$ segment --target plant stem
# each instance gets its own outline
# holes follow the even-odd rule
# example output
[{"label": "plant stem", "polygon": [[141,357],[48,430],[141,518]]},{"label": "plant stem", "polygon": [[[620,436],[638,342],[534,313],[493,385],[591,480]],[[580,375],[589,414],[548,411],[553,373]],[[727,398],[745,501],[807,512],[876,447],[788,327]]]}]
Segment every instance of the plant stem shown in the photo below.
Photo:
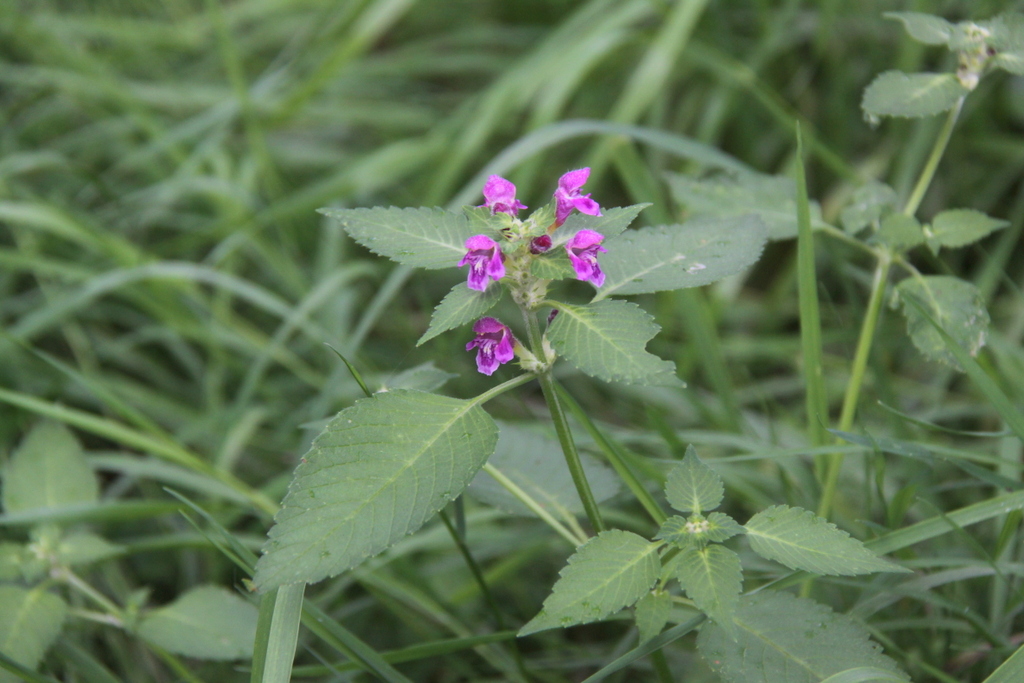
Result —
[{"label": "plant stem", "polygon": [[542,507],[530,496],[504,474],[490,463],[485,463],[481,469],[493,478],[504,488],[521,502],[562,537],[575,547],[585,542],[588,538],[576,536]]},{"label": "plant stem", "polygon": [[903,210],[904,215],[912,216],[916,213],[932,180],[949,141],[956,122],[962,109],[964,100],[962,96],[950,111],[933,147],[932,151],[910,196]]},{"label": "plant stem", "polygon": [[496,386],[473,398],[473,402],[477,404],[483,404],[499,395],[528,382],[535,378],[533,373],[525,373]]},{"label": "plant stem", "polygon": [[[537,374],[538,381],[553,421],[558,439],[575,486],[593,530],[598,533],[605,530],[605,526],[585,473],[563,408],[558,398],[553,377],[549,369]],[[538,358],[545,359],[541,333],[535,312],[520,308],[527,326],[531,350]]]}]

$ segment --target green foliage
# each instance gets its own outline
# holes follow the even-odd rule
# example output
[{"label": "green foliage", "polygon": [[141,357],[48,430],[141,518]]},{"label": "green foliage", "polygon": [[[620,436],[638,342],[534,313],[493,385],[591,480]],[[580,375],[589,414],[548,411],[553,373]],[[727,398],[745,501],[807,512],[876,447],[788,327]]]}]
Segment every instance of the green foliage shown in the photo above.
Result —
[{"label": "green foliage", "polygon": [[877,572],[907,572],[908,570],[886,559],[876,556],[859,541],[826,520],[806,510],[777,504],[754,515],[744,526],[752,549],[763,557],[777,561],[792,569],[798,569],[817,574],[849,576]]},{"label": "green foliage", "polygon": [[651,317],[634,303],[615,300],[606,300],[583,306],[559,304],[557,315],[547,330],[546,336],[556,351],[584,373],[608,381],[638,384],[679,386],[682,382],[675,376],[675,365],[645,351],[646,343],[660,330]]},{"label": "green foliage", "polygon": [[731,550],[720,545],[712,544],[702,548],[692,545],[683,546],[675,562],[675,576],[697,607],[734,639],[738,634],[733,619],[739,602],[742,585],[742,569],[739,556]]},{"label": "green foliage", "polygon": [[655,590],[645,594],[635,605],[635,617],[639,635],[639,643],[644,643],[658,635],[662,630],[670,617],[672,605],[672,595],[665,591]]},{"label": "green foliage", "polygon": [[3,507],[6,513],[19,512],[44,508],[54,508],[82,503],[95,503],[98,499],[98,482],[83,454],[76,438],[65,426],[53,422],[40,422],[27,435],[7,465],[3,483]]},{"label": "green foliage", "polygon": [[416,343],[418,346],[444,332],[477,320],[500,300],[504,291],[501,285],[492,282],[484,292],[469,289],[465,282],[459,282],[434,309],[429,327]]},{"label": "green foliage", "polygon": [[907,679],[893,661],[881,653],[879,646],[870,641],[866,630],[850,617],[832,612],[827,606],[781,592],[763,591],[741,598],[734,620],[738,637],[734,640],[718,623],[709,623],[702,628],[698,638],[698,647],[706,662],[728,683],[817,683],[830,675],[860,666],[876,667]]},{"label": "green foliage", "polygon": [[910,36],[916,41],[930,45],[948,45],[952,38],[955,28],[953,24],[938,16],[916,12],[885,12],[883,16],[901,21]]},{"label": "green foliage", "polygon": [[186,592],[170,604],[145,614],[139,622],[138,633],[144,639],[168,651],[194,658],[216,660],[232,660],[252,657],[257,618],[257,609],[237,595],[223,588],[212,586],[198,586]]},{"label": "green foliage", "polygon": [[425,208],[407,209],[377,207],[369,209],[320,209],[321,213],[338,221],[343,229],[355,240],[372,251],[406,265],[430,269],[453,268],[466,253],[465,240],[479,232],[479,226],[474,225],[463,215],[442,210]]},{"label": "green foliage", "polygon": [[[704,215],[736,219],[747,215],[746,234],[757,233],[748,216],[756,216],[766,227],[766,237],[771,240],[789,239],[797,236],[796,201],[796,187],[793,178],[753,173],[741,173],[698,179],[678,174],[668,174],[669,186],[675,199],[686,207],[687,211],[698,216]],[[812,226],[819,227],[824,225],[818,203],[811,202]]]},{"label": "green foliage", "polygon": [[89,532],[78,531],[61,538],[57,546],[56,561],[62,565],[69,566],[86,565],[116,557],[124,553],[125,547],[110,542],[103,537]]},{"label": "green foliage", "polygon": [[929,246],[937,251],[938,247],[956,248],[968,245],[984,238],[994,231],[1007,227],[1010,222],[999,219],[994,219],[979,211],[968,209],[954,209],[941,212],[934,217],[927,233]]},{"label": "green foliage", "polygon": [[862,102],[862,107],[867,116],[918,117],[930,116],[950,110],[960,98],[966,95],[968,91],[952,73],[920,73],[910,74],[894,70],[879,74],[865,90]]},{"label": "green foliage", "polygon": [[721,542],[739,534],[745,533],[745,528],[727,514],[719,512],[712,512],[706,518],[690,520],[679,516],[672,516],[663,523],[655,538],[665,540],[676,545],[684,545],[694,542],[701,544],[708,542]]},{"label": "green foliage", "polygon": [[523,636],[548,629],[598,621],[625,607],[631,606],[650,590],[659,575],[658,545],[630,532],[619,530],[603,531],[580,547],[569,559],[539,613],[519,630],[519,635]]},{"label": "green foliage", "polygon": [[698,458],[695,448],[690,444],[681,463],[670,471],[665,486],[666,496],[672,507],[681,512],[692,512],[696,514],[715,509],[721,504],[724,494],[724,485],[720,476]]},{"label": "green foliage", "polygon": [[898,204],[898,197],[896,193],[889,185],[876,181],[870,181],[855,190],[849,204],[842,209],[841,220],[844,229],[851,233],[856,233],[878,221],[895,210]]},{"label": "green foliage", "polygon": [[663,226],[630,231],[607,243],[608,253],[601,256],[601,266],[606,275],[606,280],[594,299],[600,300],[612,295],[627,295],[702,286],[740,272],[758,260],[765,244],[764,227],[755,215],[748,215],[728,218],[703,217],[693,219],[681,225]]},{"label": "green foliage", "polygon": [[552,234],[553,249],[565,243],[580,230],[587,229],[597,231],[608,240],[624,232],[644,209],[650,206],[649,202],[629,206],[608,208],[602,211],[602,216],[592,216],[576,212],[572,213],[558,229]]},{"label": "green foliage", "polygon": [[[0,651],[20,664],[32,669],[37,666],[46,650],[55,642],[62,629],[68,607],[61,598],[41,587],[29,589],[12,585],[0,585]],[[12,683],[21,679],[6,671],[0,669],[0,683]]]},{"label": "green foliage", "polygon": [[297,469],[257,567],[255,580],[261,591],[294,582],[314,582],[354,567],[417,528],[463,491],[479,468],[493,452],[498,434],[495,423],[475,402],[401,389],[361,400],[335,417],[317,439]]},{"label": "green foliage", "polygon": [[893,213],[882,219],[878,233],[878,240],[895,251],[902,251],[924,243],[925,237],[920,224],[915,217],[900,213]]},{"label": "green foliage", "polygon": [[985,342],[989,323],[989,316],[981,293],[975,285],[955,277],[945,276],[925,276],[903,280],[896,288],[894,296],[903,302],[903,309],[906,316],[908,333],[916,347],[928,358],[961,370],[960,364],[930,322],[915,308],[907,304],[906,300],[911,297],[920,304],[931,317],[957,344],[971,355],[976,355]]},{"label": "green foliage", "polygon": [[[393,375],[388,377],[381,387],[381,391],[390,391],[396,389],[406,389],[427,392],[433,392],[458,375],[437,368],[432,361],[428,362]],[[325,420],[323,424],[330,422]]]},{"label": "green foliage", "polygon": [[[575,515],[583,512],[583,507],[558,442],[549,436],[521,425],[503,422],[499,426],[499,434],[496,449],[488,462],[517,485],[543,508],[556,515],[566,511]],[[522,515],[534,515],[527,507],[498,483],[485,470],[477,473],[467,490],[472,497],[511,514]],[[620,490],[619,480],[610,468],[586,454],[581,454],[581,462],[595,499],[599,503],[611,498]]]}]

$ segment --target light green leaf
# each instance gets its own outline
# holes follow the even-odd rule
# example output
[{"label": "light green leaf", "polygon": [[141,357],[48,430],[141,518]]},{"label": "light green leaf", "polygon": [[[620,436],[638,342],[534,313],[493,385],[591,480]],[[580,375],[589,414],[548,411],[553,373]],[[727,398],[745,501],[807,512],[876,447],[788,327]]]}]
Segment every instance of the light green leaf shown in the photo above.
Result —
[{"label": "light green leaf", "polygon": [[575,272],[564,248],[551,250],[542,256],[534,259],[531,264],[531,274],[538,279],[553,280],[559,280],[575,277]]},{"label": "light green leaf", "polygon": [[951,109],[959,99],[969,92],[952,73],[921,73],[909,74],[896,70],[881,73],[866,89],[862,102],[862,107],[868,116],[921,117],[934,115]]},{"label": "light green leaf", "polygon": [[737,634],[733,621],[742,588],[742,568],[739,556],[731,550],[721,545],[713,544],[702,548],[692,545],[682,547],[675,564],[675,575],[680,584],[699,609],[734,638]]},{"label": "light green leaf", "polygon": [[41,422],[34,427],[25,438],[7,465],[3,485],[3,503],[5,512],[10,513],[47,508],[54,508],[82,503],[94,503],[98,501],[98,481],[82,452],[81,447],[73,434],[61,424],[53,422]]},{"label": "light green leaf", "polygon": [[899,201],[897,194],[889,185],[876,181],[871,181],[855,190],[851,198],[850,204],[845,207],[841,214],[841,221],[845,230],[851,233],[856,233],[895,210]]},{"label": "light green leaf", "polygon": [[492,282],[488,288],[482,292],[470,289],[465,282],[460,282],[444,297],[434,310],[427,330],[417,342],[418,346],[444,332],[477,320],[499,302],[505,289],[496,282]]},{"label": "light green leaf", "polygon": [[988,677],[982,683],[1017,683],[1024,679],[1024,646],[1021,646]]},{"label": "light green leaf", "polygon": [[295,473],[256,570],[255,581],[261,592],[294,581],[311,583],[350,569],[419,527],[462,491],[494,450],[498,427],[476,402],[405,390],[395,390],[357,401],[333,419],[315,441]]},{"label": "light green leaf", "polygon": [[930,228],[929,245],[933,247],[941,246],[951,248],[961,247],[979,240],[985,237],[994,231],[1008,226],[1009,222],[1005,220],[992,218],[979,211],[968,209],[954,209],[941,212],[935,216]]},{"label": "light green leaf", "polygon": [[926,357],[960,369],[960,365],[935,328],[914,308],[906,304],[905,299],[911,297],[924,307],[932,318],[964,349],[974,357],[984,344],[990,319],[981,293],[973,284],[952,276],[925,276],[920,278],[909,278],[901,282],[895,289],[897,300],[904,300],[904,312],[907,318],[908,332],[914,344]]},{"label": "light green leaf", "polygon": [[24,553],[26,549],[20,544],[9,542],[0,542],[0,581],[11,581],[19,578],[22,574],[22,565],[25,559]]},{"label": "light green leaf", "polygon": [[[474,225],[465,215],[434,208],[414,208],[376,207],[353,209],[319,209],[320,213],[337,220],[354,240],[376,253],[406,265],[429,269],[454,268],[466,253],[465,240],[479,232],[480,225]],[[501,239],[496,232],[492,237],[497,240]]]},{"label": "light green leaf", "polygon": [[[0,652],[28,668],[35,669],[46,651],[55,641],[60,634],[67,610],[65,602],[58,596],[39,587],[28,589],[12,585],[0,585]],[[14,683],[22,679],[0,668],[0,683]]]},{"label": "light green leaf", "polygon": [[876,556],[859,541],[826,520],[807,510],[778,505],[766,509],[754,515],[745,526],[752,549],[763,557],[777,561],[790,568],[826,575],[857,575],[878,572],[907,572],[910,571],[884,558]]},{"label": "light green leaf", "polygon": [[574,211],[566,220],[552,235],[553,249],[565,244],[568,240],[580,230],[585,229],[593,230],[603,235],[606,240],[616,236],[625,231],[636,218],[642,210],[652,204],[646,203],[634,205],[602,209],[602,216],[592,216]]},{"label": "light green leaf", "polygon": [[[566,511],[572,514],[583,513],[583,507],[560,446],[557,440],[535,430],[502,421],[499,425],[498,443],[488,462],[537,501],[542,508],[556,515]],[[535,514],[484,471],[479,471],[466,491],[473,497],[510,514],[530,516]],[[611,469],[585,453],[581,453],[580,458],[595,500],[599,503],[612,497],[619,491],[619,479]]]},{"label": "light green leaf", "polygon": [[639,634],[639,644],[642,644],[660,634],[671,615],[672,601],[671,594],[665,591],[655,590],[646,594],[635,605],[635,618]]},{"label": "light green leaf", "polygon": [[[381,384],[380,391],[392,391],[396,389],[407,389],[428,392],[434,391],[442,386],[449,380],[458,375],[437,368],[433,361],[429,361],[394,375]],[[324,420],[323,427],[330,421]]]},{"label": "light green leaf", "polygon": [[915,40],[922,43],[932,45],[949,45],[955,26],[941,17],[928,14],[913,12],[885,12],[884,17],[901,21],[909,35]]},{"label": "light green leaf", "polygon": [[765,230],[760,220],[752,214],[733,217],[698,217],[679,225],[661,226],[630,231],[605,244],[609,252],[601,255],[599,262],[607,278],[593,300],[598,301],[613,294],[620,295],[635,294],[702,286],[740,272],[758,260],[765,244]]},{"label": "light green leaf", "polygon": [[712,510],[721,504],[724,494],[724,485],[720,476],[712,469],[700,460],[693,445],[689,445],[682,462],[674,467],[668,475],[665,488],[667,498],[672,507],[681,512],[692,512],[698,514],[704,511]]},{"label": "light green leaf", "polygon": [[820,682],[823,683],[904,683],[906,678],[896,673],[875,667],[855,667],[832,675]]},{"label": "light green leaf", "polygon": [[728,515],[720,512],[712,512],[705,518],[694,516],[688,519],[678,516],[672,516],[663,523],[655,538],[664,540],[677,545],[687,545],[695,543],[702,545],[708,542],[721,542],[736,535],[745,533],[745,528]]},{"label": "light green leaf", "polygon": [[660,544],[650,542],[636,534],[621,530],[611,530],[602,532],[582,545],[569,559],[539,613],[519,631],[519,637],[548,629],[598,621],[625,607],[631,606],[647,593],[658,578],[660,566],[657,551]]},{"label": "light green leaf", "polygon": [[547,330],[546,336],[556,351],[584,373],[608,381],[618,381],[637,384],[679,386],[683,383],[675,375],[675,365],[645,351],[646,344],[660,329],[646,312],[634,303],[618,300],[608,300],[581,306],[558,304],[559,312]]},{"label": "light green leaf", "polygon": [[894,661],[882,654],[880,646],[870,641],[865,628],[848,616],[832,612],[827,606],[785,593],[766,590],[741,598],[734,619],[738,636],[736,641],[719,625],[714,622],[704,625],[697,639],[698,648],[705,661],[728,683],[819,683],[823,678],[855,667],[868,666],[891,672],[903,680],[907,680]]},{"label": "light green leaf", "polygon": [[998,53],[991,63],[995,67],[1000,68],[1012,74],[1020,76],[1024,76],[1024,51],[1016,51],[1012,52],[1002,52]]},{"label": "light green leaf", "polygon": [[138,626],[138,635],[151,643],[171,652],[189,657],[214,660],[248,659],[252,657],[258,614],[257,608],[229,590],[214,586],[202,586],[189,590],[169,605],[144,614]]},{"label": "light green leaf", "polygon": [[[669,185],[675,199],[686,207],[690,214],[737,218],[754,214],[766,227],[767,239],[776,240],[793,238],[797,235],[796,202],[796,187],[793,179],[786,176],[776,176],[754,173],[740,173],[699,179],[679,174],[668,174]],[[811,202],[812,225],[816,227],[823,226],[820,208],[816,202]]]},{"label": "light green leaf", "polygon": [[68,566],[74,566],[93,563],[121,555],[125,549],[121,546],[114,544],[99,536],[86,532],[77,532],[60,539],[57,545],[57,563]]},{"label": "light green leaf", "polygon": [[878,239],[894,250],[905,250],[924,243],[925,237],[920,224],[915,217],[900,213],[894,213],[887,216],[882,220],[878,234]]}]

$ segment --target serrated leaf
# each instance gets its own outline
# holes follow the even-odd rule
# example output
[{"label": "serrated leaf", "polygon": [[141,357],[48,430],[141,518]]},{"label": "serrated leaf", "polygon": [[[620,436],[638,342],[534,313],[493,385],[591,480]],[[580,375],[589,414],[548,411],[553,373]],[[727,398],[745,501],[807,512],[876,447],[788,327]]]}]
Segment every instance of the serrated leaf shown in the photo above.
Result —
[{"label": "serrated leaf", "polygon": [[862,543],[826,520],[807,510],[778,505],[766,509],[754,515],[745,526],[752,549],[765,558],[777,561],[790,568],[825,575],[857,575],[878,572],[908,572],[908,570],[871,552]]},{"label": "serrated leaf", "polygon": [[878,233],[878,239],[883,243],[896,250],[905,250],[924,243],[925,237],[920,224],[915,217],[900,213],[894,213],[887,216],[882,220]]},{"label": "serrated leaf", "polygon": [[261,591],[294,582],[314,582],[350,569],[416,529],[461,492],[494,450],[498,430],[493,420],[474,402],[407,390],[396,390],[360,400],[337,415],[317,438],[296,471],[256,569],[255,582]]},{"label": "serrated leaf", "polygon": [[699,609],[732,636],[736,636],[736,628],[733,620],[742,587],[742,568],[739,556],[724,546],[713,544],[700,548],[694,545],[683,546],[675,564],[675,575],[680,584]]},{"label": "serrated leaf", "polygon": [[920,117],[935,115],[950,110],[958,100],[969,92],[952,73],[921,73],[909,74],[896,70],[882,73],[866,88],[862,102],[862,108],[869,116]]},{"label": "serrated leaf", "polygon": [[656,636],[662,631],[670,616],[672,605],[672,597],[668,592],[656,590],[645,594],[635,605],[635,618],[639,634],[639,644],[642,644]]},{"label": "serrated leaf", "polygon": [[755,594],[741,597],[734,619],[738,637],[735,641],[721,626],[713,622],[703,626],[697,639],[698,649],[705,660],[726,683],[819,683],[823,678],[859,666],[871,666],[891,672],[903,680],[907,680],[894,661],[882,654],[881,648],[870,640],[866,629],[850,617],[832,612],[827,606],[785,593],[765,590]]},{"label": "serrated leaf", "polygon": [[631,606],[650,590],[659,575],[658,544],[650,542],[636,534],[621,530],[610,530],[602,532],[582,545],[569,559],[538,615],[522,627],[518,635],[523,636],[548,629],[598,621],[625,607]]},{"label": "serrated leaf", "polygon": [[24,439],[6,467],[2,494],[5,513],[10,513],[47,508],[54,508],[82,503],[94,503],[98,501],[98,482],[94,472],[89,465],[75,436],[61,424],[53,422],[41,422],[34,427]]},{"label": "serrated leaf", "polygon": [[928,14],[915,12],[887,12],[882,15],[887,18],[898,20],[902,22],[908,34],[915,40],[922,43],[932,45],[948,45],[953,34],[954,25],[940,17]]},{"label": "serrated leaf", "polygon": [[138,635],[147,641],[173,653],[201,659],[219,660],[247,659],[252,657],[258,614],[257,608],[229,590],[214,586],[201,586],[187,591],[171,604],[145,614],[138,625]]},{"label": "serrated leaf", "polygon": [[[554,438],[519,425],[501,422],[499,426],[499,436],[495,451],[488,462],[538,502],[541,507],[557,515],[562,512],[578,514],[583,512],[583,507],[560,446]],[[484,471],[479,471],[466,490],[474,498],[511,514],[530,516],[535,514]],[[596,502],[600,503],[616,494],[619,489],[619,479],[610,468],[584,453],[580,453],[581,462]]]},{"label": "serrated leaf", "polygon": [[637,384],[679,386],[683,383],[676,377],[674,363],[663,360],[645,351],[646,343],[661,329],[653,321],[652,317],[634,303],[618,300],[606,300],[583,306],[559,304],[559,312],[548,328],[546,337],[557,352],[585,374],[609,381],[618,381]]},{"label": "serrated leaf", "polygon": [[871,181],[855,190],[851,198],[850,204],[845,207],[841,214],[841,221],[845,230],[851,233],[856,233],[895,210],[899,201],[896,193],[889,185],[876,181]]},{"label": "serrated leaf", "polygon": [[557,280],[575,277],[575,272],[564,248],[550,250],[544,255],[533,260],[531,264],[531,274],[536,278],[548,280]]},{"label": "serrated leaf", "polygon": [[736,535],[745,533],[745,528],[728,515],[720,512],[712,512],[705,518],[694,518],[688,519],[678,516],[672,516],[663,523],[655,537],[677,545],[702,544],[709,542],[721,542]]},{"label": "serrated leaf", "polygon": [[[27,668],[35,669],[46,651],[55,641],[60,634],[67,610],[65,602],[58,596],[39,587],[28,589],[12,585],[0,585],[0,652]],[[15,683],[22,678],[0,668],[0,683]]]},{"label": "serrated leaf", "polygon": [[77,532],[61,538],[57,545],[57,561],[61,564],[67,566],[75,566],[97,562],[121,555],[125,550],[123,546],[114,544],[99,536],[86,532]]},{"label": "serrated leaf", "polygon": [[407,389],[427,392],[431,392],[441,387],[449,380],[458,375],[437,368],[433,361],[429,361],[399,373],[389,378],[381,387],[380,391],[391,391],[397,389]]},{"label": "serrated leaf", "polygon": [[642,210],[651,205],[649,202],[635,205],[602,209],[602,216],[592,216],[574,211],[566,220],[552,235],[553,249],[563,245],[580,230],[585,229],[593,230],[603,235],[606,240],[616,236],[625,231],[636,218]]},{"label": "serrated leaf", "polygon": [[[766,239],[775,240],[787,239],[797,236],[796,182],[788,176],[775,176],[750,172],[716,176],[700,179],[678,174],[668,174],[668,182],[674,198],[686,207],[691,214],[738,218],[753,214],[766,226]],[[821,217],[820,206],[815,202],[810,202],[812,225],[816,227],[825,225]]]},{"label": "serrated leaf", "polygon": [[495,281],[482,292],[470,289],[465,282],[460,282],[444,297],[434,310],[427,330],[417,342],[418,346],[446,331],[475,321],[499,302],[505,289]]},{"label": "serrated leaf", "polygon": [[[434,208],[412,208],[377,207],[352,209],[319,209],[320,213],[337,220],[354,240],[376,253],[406,265],[429,269],[454,268],[466,253],[465,242],[469,237],[480,233],[480,226],[471,222],[465,215]],[[499,239],[495,232],[491,237]]]},{"label": "serrated leaf", "polygon": [[721,504],[724,494],[724,485],[720,476],[712,469],[700,460],[694,447],[690,444],[682,461],[669,472],[665,486],[666,496],[672,507],[681,512],[692,512],[698,514],[707,510],[712,510]]},{"label": "serrated leaf", "polygon": [[[907,278],[896,287],[895,296],[902,300],[912,296],[954,340],[972,356],[976,355],[985,342],[989,320],[989,316],[980,291],[973,284],[952,276],[926,276],[919,278]],[[960,365],[939,334],[926,318],[904,301],[903,309],[907,319],[908,332],[915,346],[927,357],[959,369]]]},{"label": "serrated leaf", "polygon": [[954,209],[941,212],[935,216],[930,227],[929,244],[952,248],[960,247],[977,241],[985,237],[994,231],[1008,226],[1009,222],[1005,220],[992,218],[979,211],[968,209]]},{"label": "serrated leaf", "polygon": [[630,231],[605,244],[608,252],[601,255],[599,261],[607,279],[595,296],[594,301],[604,299],[613,294],[622,295],[654,292],[702,286],[740,272],[757,261],[762,253],[766,239],[764,226],[756,216],[750,214],[736,217],[698,217],[679,225],[661,226]]}]

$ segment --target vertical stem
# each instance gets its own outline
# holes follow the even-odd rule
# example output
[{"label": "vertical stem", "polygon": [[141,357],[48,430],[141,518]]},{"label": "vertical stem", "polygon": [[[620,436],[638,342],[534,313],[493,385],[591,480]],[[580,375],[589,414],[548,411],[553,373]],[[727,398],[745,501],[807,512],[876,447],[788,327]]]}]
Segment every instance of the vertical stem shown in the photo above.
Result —
[{"label": "vertical stem", "polygon": [[[537,375],[544,397],[553,421],[558,439],[575,486],[593,530],[598,533],[606,529],[595,499],[591,490],[570,430],[565,412],[558,398],[553,378],[549,369]],[[540,329],[535,313],[521,308],[528,331],[530,345],[534,354],[539,358],[545,358]]]},{"label": "vertical stem", "polygon": [[903,211],[904,215],[913,216],[916,212],[932,180],[949,141],[956,122],[962,109],[964,100],[962,96],[950,111],[933,147],[932,151],[911,194]]}]

